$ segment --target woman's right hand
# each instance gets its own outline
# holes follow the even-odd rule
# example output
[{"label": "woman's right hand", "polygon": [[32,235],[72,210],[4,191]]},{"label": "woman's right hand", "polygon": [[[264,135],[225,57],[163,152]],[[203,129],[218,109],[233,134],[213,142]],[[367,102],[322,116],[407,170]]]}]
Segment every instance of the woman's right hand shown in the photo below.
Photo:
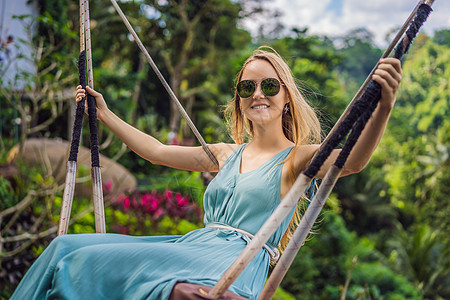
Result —
[{"label": "woman's right hand", "polygon": [[[108,108],[104,99],[102,95],[88,86],[86,86],[86,89],[89,94],[95,97],[97,110],[97,119],[101,121],[102,121],[102,118],[108,109]],[[78,85],[76,89],[76,101],[77,103],[81,101],[86,95],[85,89],[83,89],[81,85]],[[88,114],[88,109],[87,100],[85,103],[85,113]]]}]

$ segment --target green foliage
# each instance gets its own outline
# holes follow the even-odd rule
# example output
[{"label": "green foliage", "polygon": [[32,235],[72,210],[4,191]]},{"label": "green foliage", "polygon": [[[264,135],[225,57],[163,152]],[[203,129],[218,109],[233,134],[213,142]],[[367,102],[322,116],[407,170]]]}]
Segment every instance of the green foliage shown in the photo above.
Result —
[{"label": "green foliage", "polygon": [[[375,249],[375,244],[366,238],[359,238],[354,234],[348,231],[342,218],[332,211],[327,211],[323,216],[317,234],[303,246],[282,283],[284,289],[294,295],[296,299],[340,299],[344,284],[349,275],[348,271],[351,267],[353,259],[358,256],[358,260],[354,265],[354,269],[350,279],[350,283],[347,293],[347,299],[358,299],[362,296],[369,299],[375,295],[376,300],[381,297],[385,299],[421,299],[417,289],[401,275],[394,273],[389,267],[382,264],[378,261],[380,256]],[[370,296],[363,294],[367,292]]]},{"label": "green foliage", "polygon": [[295,300],[296,298],[284,290],[280,287],[276,290],[276,291],[272,299],[275,300]]},{"label": "green foliage", "polygon": [[450,260],[448,255],[450,250],[440,231],[432,229],[430,226],[423,224],[418,224],[408,230],[399,229],[394,236],[389,237],[385,240],[380,242],[382,245],[383,251],[388,258],[391,266],[393,270],[404,275],[415,284],[422,295],[427,298],[431,298],[436,295],[446,298],[449,296],[449,289],[443,283],[450,281]]},{"label": "green foliage", "polygon": [[[28,268],[37,256],[48,244],[54,234],[45,234],[41,237],[36,236],[40,233],[44,232],[54,225],[51,217],[55,212],[52,199],[55,195],[56,187],[53,177],[49,176],[44,178],[40,169],[26,166],[17,163],[20,174],[13,179],[12,183],[0,177],[0,182],[2,186],[2,192],[6,192],[5,196],[0,203],[0,211],[3,215],[0,219],[0,228],[2,239],[1,243],[0,260],[1,265],[0,272],[0,297],[4,297],[8,298]],[[8,202],[3,202],[3,199],[8,200]]]},{"label": "green foliage", "polygon": [[423,299],[414,286],[404,277],[393,272],[389,267],[381,265],[377,262],[368,262],[357,265],[353,271],[352,277],[351,286],[347,295],[347,299],[362,299],[359,297],[364,297],[367,299],[413,299],[418,300]]},{"label": "green foliage", "polygon": [[447,45],[447,47],[450,43],[450,30],[448,29],[442,29],[437,31],[436,32],[435,30],[433,39],[437,44],[442,45]]},{"label": "green foliage", "polygon": [[15,196],[15,194],[10,182],[2,177],[0,177],[0,199],[1,197],[2,201],[0,204],[0,210],[3,210],[12,206],[16,204],[17,203],[17,199]]}]

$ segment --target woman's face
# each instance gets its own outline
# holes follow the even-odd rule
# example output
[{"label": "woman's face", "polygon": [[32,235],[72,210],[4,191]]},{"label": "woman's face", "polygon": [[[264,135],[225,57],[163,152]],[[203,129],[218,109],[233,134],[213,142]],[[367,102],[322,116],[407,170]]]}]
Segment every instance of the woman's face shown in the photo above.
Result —
[{"label": "woman's face", "polygon": [[281,84],[281,81],[272,65],[267,60],[257,59],[247,64],[242,74],[241,80],[251,80],[257,83],[256,89],[253,95],[247,98],[240,98],[241,109],[244,114],[254,125],[261,124],[266,124],[277,121],[281,123],[281,119],[284,107],[288,100],[286,96],[286,91],[284,86],[281,86],[279,92],[274,96],[266,96],[261,89],[261,81],[267,78],[276,78]]}]

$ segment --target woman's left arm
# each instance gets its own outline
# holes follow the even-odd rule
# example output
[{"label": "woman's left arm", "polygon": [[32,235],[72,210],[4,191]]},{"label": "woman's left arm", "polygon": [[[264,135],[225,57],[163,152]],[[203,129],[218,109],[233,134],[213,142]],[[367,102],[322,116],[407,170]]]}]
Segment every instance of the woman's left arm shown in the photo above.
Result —
[{"label": "woman's left arm", "polygon": [[386,127],[388,120],[395,103],[397,91],[402,78],[402,72],[400,60],[393,58],[380,59],[380,63],[373,76],[373,80],[380,84],[382,89],[381,94],[381,98],[377,107],[365,127],[350,154],[344,167],[342,175],[346,175],[359,172],[366,166],[379,143]]}]

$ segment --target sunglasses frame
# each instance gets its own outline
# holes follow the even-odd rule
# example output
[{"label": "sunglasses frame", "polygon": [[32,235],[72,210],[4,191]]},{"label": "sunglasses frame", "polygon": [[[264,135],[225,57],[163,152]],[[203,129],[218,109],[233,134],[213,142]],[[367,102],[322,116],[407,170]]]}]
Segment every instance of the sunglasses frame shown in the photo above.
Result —
[{"label": "sunglasses frame", "polygon": [[[263,89],[262,87],[262,83],[266,80],[274,80],[278,83],[280,87],[282,86],[286,86],[286,85],[276,78],[270,77],[266,78],[265,78],[258,82],[253,80],[247,79],[239,81],[235,88],[237,94],[240,98],[245,99],[252,97],[256,91],[259,85],[263,94],[267,97],[273,97],[279,94],[280,88],[275,95],[267,95]],[[244,81],[248,81],[253,83],[253,87],[254,89],[251,95],[247,97],[242,97],[239,93],[238,89],[238,85]]]}]

